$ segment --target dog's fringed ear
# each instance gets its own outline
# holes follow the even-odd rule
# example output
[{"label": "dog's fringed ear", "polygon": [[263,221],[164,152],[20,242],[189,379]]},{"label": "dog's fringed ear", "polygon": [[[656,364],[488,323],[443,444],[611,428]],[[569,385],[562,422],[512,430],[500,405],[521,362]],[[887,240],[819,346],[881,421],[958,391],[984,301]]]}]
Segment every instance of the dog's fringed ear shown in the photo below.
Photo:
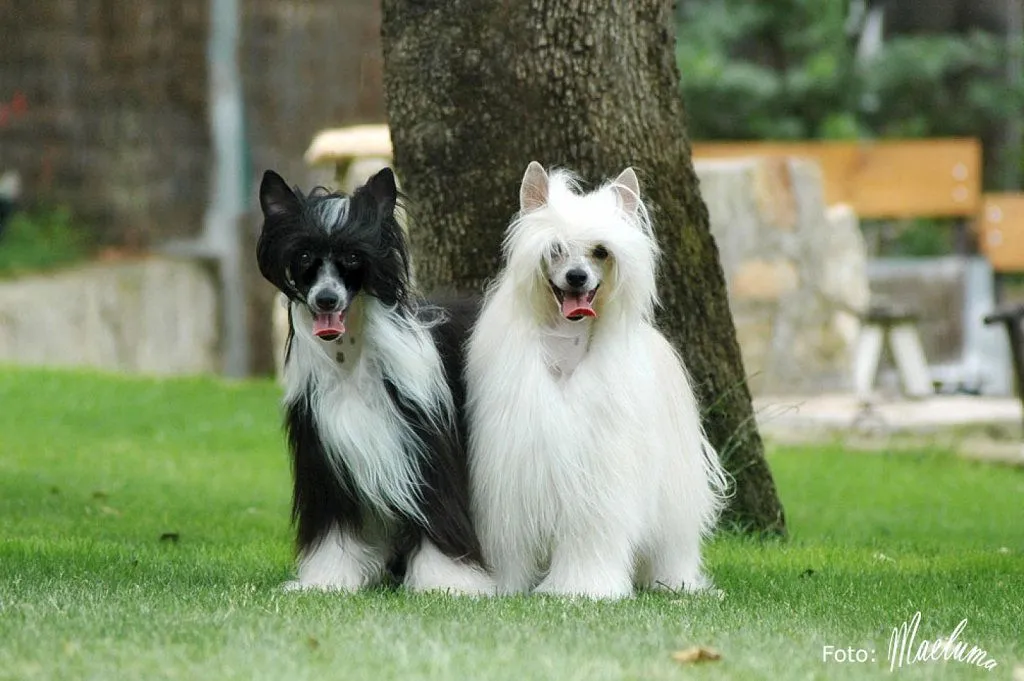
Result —
[{"label": "dog's fringed ear", "polygon": [[549,187],[548,176],[542,165],[533,160],[528,166],[522,180],[520,192],[520,207],[524,213],[542,208],[547,204]]},{"label": "dog's fringed ear", "polygon": [[365,188],[376,201],[380,209],[389,213],[394,210],[397,202],[397,187],[395,177],[393,172],[389,167],[385,167],[372,176],[366,183]]},{"label": "dog's fringed ear", "polygon": [[265,218],[270,218],[300,211],[300,203],[295,194],[282,177],[273,170],[266,170],[263,176],[260,187],[259,194],[261,208]]},{"label": "dog's fringed ear", "polygon": [[620,205],[625,213],[631,217],[635,214],[639,206],[640,200],[640,192],[638,179],[636,174],[632,167],[627,167],[615,180],[612,185],[618,197]]}]

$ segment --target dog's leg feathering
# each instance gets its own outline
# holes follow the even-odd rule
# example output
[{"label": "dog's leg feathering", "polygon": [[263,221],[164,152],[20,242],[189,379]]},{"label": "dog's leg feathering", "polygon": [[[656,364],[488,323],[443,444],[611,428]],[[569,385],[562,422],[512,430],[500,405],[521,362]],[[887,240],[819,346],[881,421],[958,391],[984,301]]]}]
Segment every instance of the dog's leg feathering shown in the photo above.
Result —
[{"label": "dog's leg feathering", "polygon": [[351,532],[334,526],[323,538],[300,556],[298,570],[298,579],[284,584],[285,591],[312,589],[325,590],[354,591],[375,584],[382,579],[386,565],[387,557],[386,552],[382,547],[368,543]]},{"label": "dog's leg feathering", "polygon": [[643,585],[653,590],[682,591],[689,593],[703,592],[713,588],[712,582],[703,571],[701,561],[701,539],[699,533],[692,532],[681,536],[664,538],[656,545],[648,558],[649,569],[643,580]]},{"label": "dog's leg feathering", "polygon": [[503,546],[501,550],[493,550],[487,553],[491,556],[495,576],[497,593],[501,595],[512,595],[527,594],[535,582],[537,571],[535,552],[529,549],[509,550]]},{"label": "dog's leg feathering", "polygon": [[407,587],[415,591],[445,591],[454,595],[494,595],[495,587],[493,579],[480,566],[468,561],[464,562],[445,555],[428,539],[424,538],[419,548],[411,558],[404,582]]},{"label": "dog's leg feathering", "polygon": [[535,593],[542,594],[584,597],[594,599],[616,599],[627,598],[633,595],[632,575],[633,557],[628,538],[621,537],[613,538],[604,533],[586,533],[564,538],[554,548],[548,574],[536,588]]}]

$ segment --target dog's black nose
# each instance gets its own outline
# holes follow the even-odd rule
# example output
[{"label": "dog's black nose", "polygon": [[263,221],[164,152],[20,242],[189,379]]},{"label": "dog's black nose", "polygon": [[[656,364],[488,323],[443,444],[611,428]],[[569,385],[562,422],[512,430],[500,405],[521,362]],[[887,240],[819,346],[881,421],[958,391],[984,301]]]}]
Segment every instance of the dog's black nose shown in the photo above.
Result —
[{"label": "dog's black nose", "polygon": [[317,307],[323,311],[332,312],[335,310],[340,300],[338,294],[329,290],[322,290],[316,294],[314,302]]},{"label": "dog's black nose", "polygon": [[588,278],[588,274],[583,268],[573,268],[568,271],[565,276],[568,284],[575,288],[582,288],[587,282]]}]

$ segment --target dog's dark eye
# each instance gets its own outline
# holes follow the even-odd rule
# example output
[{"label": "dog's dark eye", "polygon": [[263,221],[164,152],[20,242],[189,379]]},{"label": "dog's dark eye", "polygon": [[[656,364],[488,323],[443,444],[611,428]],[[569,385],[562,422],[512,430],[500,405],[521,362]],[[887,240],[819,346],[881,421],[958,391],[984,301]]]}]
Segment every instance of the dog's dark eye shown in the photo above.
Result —
[{"label": "dog's dark eye", "polygon": [[316,277],[318,269],[318,263],[312,252],[308,251],[301,251],[295,255],[288,269],[288,275],[296,284],[303,285],[310,285]]},{"label": "dog's dark eye", "polygon": [[357,269],[362,263],[362,259],[358,254],[352,253],[346,253],[341,256],[338,261],[339,264],[342,269],[349,270]]},{"label": "dog's dark eye", "polygon": [[607,258],[609,254],[608,250],[602,245],[598,245],[594,247],[591,253],[594,258],[599,260],[603,260]]}]

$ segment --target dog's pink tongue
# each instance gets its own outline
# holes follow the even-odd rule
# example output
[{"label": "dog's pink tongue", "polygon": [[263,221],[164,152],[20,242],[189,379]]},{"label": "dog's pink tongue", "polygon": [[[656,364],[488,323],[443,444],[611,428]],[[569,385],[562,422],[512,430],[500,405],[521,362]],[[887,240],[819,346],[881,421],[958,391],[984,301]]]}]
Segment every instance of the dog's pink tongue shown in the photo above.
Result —
[{"label": "dog's pink tongue", "polygon": [[329,313],[319,313],[314,316],[313,327],[313,333],[318,337],[332,340],[345,333],[346,329],[344,323],[344,311]]},{"label": "dog's pink tongue", "polygon": [[584,316],[591,317],[598,317],[592,306],[592,300],[588,300],[589,294],[585,293],[577,297],[565,292],[562,302],[562,310],[563,316],[567,318]]}]

